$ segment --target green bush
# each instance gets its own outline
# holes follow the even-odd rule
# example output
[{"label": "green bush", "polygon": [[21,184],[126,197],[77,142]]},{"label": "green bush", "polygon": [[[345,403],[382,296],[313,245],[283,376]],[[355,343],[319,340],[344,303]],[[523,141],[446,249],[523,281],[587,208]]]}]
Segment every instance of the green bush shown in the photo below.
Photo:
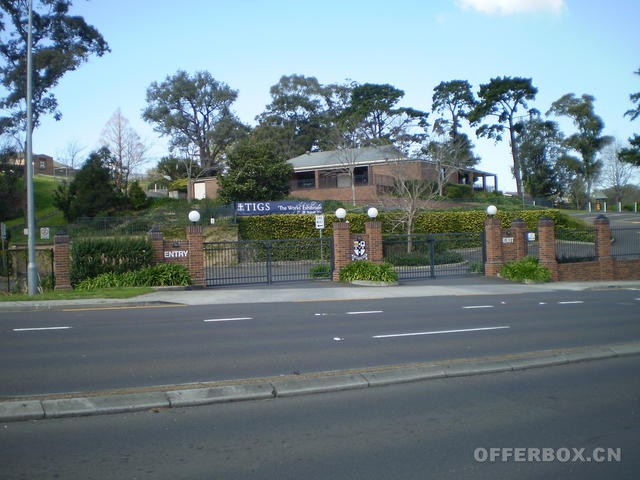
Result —
[{"label": "green bush", "polygon": [[548,282],[551,278],[551,273],[549,269],[539,264],[538,258],[528,256],[516,261],[506,263],[500,270],[500,276],[507,279],[521,282],[526,280],[540,282]]},{"label": "green bush", "polygon": [[121,273],[134,271],[151,265],[153,258],[152,246],[149,240],[145,238],[125,238],[107,238],[103,239],[93,238],[74,240],[71,249],[71,284],[76,285],[83,280],[95,277],[103,273]]},{"label": "green bush", "polygon": [[329,278],[332,272],[331,265],[327,263],[324,263],[313,266],[310,270],[310,274],[311,278]]},{"label": "green bush", "polygon": [[339,276],[340,281],[349,282],[356,280],[380,282],[396,282],[398,278],[397,273],[391,264],[387,263],[382,263],[378,264],[367,261],[355,261],[341,269]]},{"label": "green bush", "polygon": [[134,271],[119,273],[109,272],[84,280],[77,285],[75,289],[82,290],[92,290],[104,288],[129,287],[152,286],[187,286],[191,284],[190,276],[188,270],[184,265],[176,264],[160,264]]}]

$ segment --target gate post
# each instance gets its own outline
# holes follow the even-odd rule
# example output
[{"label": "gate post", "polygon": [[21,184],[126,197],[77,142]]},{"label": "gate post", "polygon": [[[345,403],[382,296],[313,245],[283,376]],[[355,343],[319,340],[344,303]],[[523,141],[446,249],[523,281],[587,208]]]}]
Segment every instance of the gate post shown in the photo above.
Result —
[{"label": "gate post", "polygon": [[70,237],[66,234],[56,234],[54,238],[54,270],[55,286],[54,290],[67,290],[71,289],[70,274]]},{"label": "gate post", "polygon": [[334,281],[338,281],[340,270],[345,266],[351,262],[351,249],[349,223],[345,222],[337,222],[333,224],[333,247],[334,251],[333,258],[334,261],[332,279]]},{"label": "gate post", "polygon": [[515,252],[514,250],[515,260],[523,259],[528,253],[527,248],[527,241],[526,237],[527,233],[527,224],[521,217],[512,221],[511,225],[511,229],[514,240],[514,244]]},{"label": "gate post", "polygon": [[611,240],[611,232],[609,219],[606,216],[599,214],[594,221],[596,232],[596,254],[600,269],[600,280],[610,280],[614,279],[614,263],[612,255]]},{"label": "gate post", "polygon": [[383,259],[382,229],[382,225],[380,221],[370,221],[365,223],[365,234],[367,238],[367,244],[368,260],[375,263],[381,263]]},{"label": "gate post", "polygon": [[503,264],[503,260],[501,238],[501,224],[500,219],[490,215],[485,221],[485,235],[486,253],[485,276],[497,276]]},{"label": "gate post", "polygon": [[164,240],[162,232],[156,228],[152,228],[148,233],[148,237],[152,245],[153,253],[153,258],[154,264],[159,264],[164,262]]},{"label": "gate post", "polygon": [[557,281],[559,280],[558,265],[556,255],[555,235],[554,224],[553,220],[547,217],[541,217],[538,221],[539,261],[540,265],[547,267],[551,273],[551,281]]},{"label": "gate post", "polygon": [[188,269],[191,277],[192,285],[200,287],[204,286],[204,248],[203,241],[204,237],[203,232],[203,227],[200,225],[189,225],[187,228],[187,241],[189,253],[188,256]]}]

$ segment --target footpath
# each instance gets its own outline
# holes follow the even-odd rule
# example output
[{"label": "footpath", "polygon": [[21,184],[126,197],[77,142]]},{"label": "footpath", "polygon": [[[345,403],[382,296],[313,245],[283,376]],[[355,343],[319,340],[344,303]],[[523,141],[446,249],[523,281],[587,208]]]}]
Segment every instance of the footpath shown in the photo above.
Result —
[{"label": "footpath", "polygon": [[[640,341],[575,349],[551,350],[473,359],[453,359],[446,361],[387,366],[357,370],[322,372],[305,375],[295,375],[182,385],[174,385],[106,392],[72,393],[15,399],[0,399],[0,422],[144,411],[237,401],[264,399],[355,389],[362,389],[408,382],[511,371],[640,354]],[[347,286],[330,282],[311,282],[252,287],[197,289],[162,289],[130,299],[108,299],[8,302],[0,302],[0,317],[7,311],[42,311],[69,308],[109,306],[150,306],[166,303],[187,305],[352,300],[438,296],[510,295],[539,292],[599,290],[606,289],[640,289],[640,281],[562,282],[539,284],[517,284],[498,279],[482,277],[472,277],[463,279],[433,280],[385,287],[373,286]]]}]

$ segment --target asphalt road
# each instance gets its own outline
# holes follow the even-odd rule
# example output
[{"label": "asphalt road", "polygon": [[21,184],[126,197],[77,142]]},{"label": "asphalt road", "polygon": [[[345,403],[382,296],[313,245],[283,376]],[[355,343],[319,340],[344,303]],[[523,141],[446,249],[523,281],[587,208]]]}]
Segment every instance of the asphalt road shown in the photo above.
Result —
[{"label": "asphalt road", "polygon": [[0,321],[0,396],[5,397],[67,392],[79,392],[316,372],[406,363],[467,358],[640,340],[639,306],[640,295],[636,290],[617,290],[558,292],[514,295],[442,297],[261,304],[182,306],[162,308],[107,308],[38,312],[3,312]]},{"label": "asphalt road", "polygon": [[318,395],[116,415],[12,423],[0,425],[0,476],[5,480],[26,478],[139,479],[368,479],[486,479],[507,478],[532,479],[634,479],[640,477],[640,383],[638,379],[639,357],[631,357],[517,372],[437,380],[379,388]]}]

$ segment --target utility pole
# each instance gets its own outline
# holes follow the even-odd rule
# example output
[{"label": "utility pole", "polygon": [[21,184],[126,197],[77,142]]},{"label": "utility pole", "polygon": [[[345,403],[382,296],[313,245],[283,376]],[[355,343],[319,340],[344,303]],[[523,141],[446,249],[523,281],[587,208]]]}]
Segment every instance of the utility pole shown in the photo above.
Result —
[{"label": "utility pole", "polygon": [[32,29],[33,25],[32,18],[32,10],[33,0],[29,0],[28,5],[28,25],[27,48],[27,88],[26,99],[27,107],[26,156],[27,178],[27,217],[28,239],[28,256],[27,277],[28,295],[36,295],[38,286],[38,278],[36,258],[35,241],[36,230],[35,219],[34,191],[33,176],[33,160],[32,137],[33,124],[32,97]]}]

